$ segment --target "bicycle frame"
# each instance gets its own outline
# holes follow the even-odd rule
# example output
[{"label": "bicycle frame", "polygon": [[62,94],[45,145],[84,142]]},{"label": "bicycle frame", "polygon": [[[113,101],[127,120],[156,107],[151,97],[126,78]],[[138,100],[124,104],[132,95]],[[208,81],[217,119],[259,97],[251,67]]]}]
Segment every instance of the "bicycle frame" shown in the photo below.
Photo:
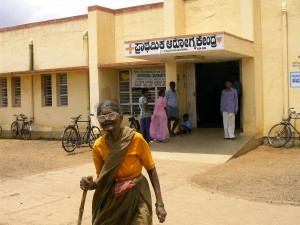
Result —
[{"label": "bicycle frame", "polygon": [[[89,140],[88,139],[87,137],[90,129],[91,129],[92,125],[91,126],[91,121],[90,116],[88,116],[88,120],[87,121],[79,120],[74,121],[74,126],[75,128],[78,132],[79,139],[80,143],[85,143],[87,144]],[[78,123],[87,123],[87,126],[85,132],[81,135]]]},{"label": "bicycle frame", "polygon": [[[93,116],[93,114],[89,114],[88,119],[89,120],[79,120],[81,119],[81,115],[71,118],[73,124],[66,127],[64,129],[62,136],[62,146],[67,153],[73,152],[76,148],[82,144],[88,144],[92,149],[94,144],[94,143],[97,138],[102,135],[100,130],[97,126],[93,126],[91,122],[91,116]],[[85,132],[81,135],[80,130],[78,123],[87,123],[87,126]]]},{"label": "bicycle frame", "polygon": [[[289,122],[282,122],[282,124],[285,124],[287,126],[292,127],[294,131],[296,131],[299,136],[300,136],[300,132]],[[291,118],[294,119],[300,119],[300,118]]]},{"label": "bicycle frame", "polygon": [[[19,114],[19,115],[14,114],[15,120],[12,124],[11,127],[11,131],[13,139],[14,137],[15,139],[18,135],[23,136],[24,139],[26,139],[30,138],[31,134],[30,133],[31,129],[31,125],[32,121],[27,119],[29,118],[27,117],[23,114]],[[20,122],[22,123],[20,126]],[[21,118],[21,119],[19,118],[20,116]]]},{"label": "bicycle frame", "polygon": [[300,133],[293,124],[291,124],[290,120],[293,119],[300,119],[300,114],[293,110],[295,108],[290,108],[289,110],[289,114],[288,118],[283,120],[283,121],[276,124],[269,130],[268,137],[268,142],[274,147],[278,147],[276,148],[282,147],[288,143],[291,139],[293,136],[293,129],[298,135],[300,139]]}]

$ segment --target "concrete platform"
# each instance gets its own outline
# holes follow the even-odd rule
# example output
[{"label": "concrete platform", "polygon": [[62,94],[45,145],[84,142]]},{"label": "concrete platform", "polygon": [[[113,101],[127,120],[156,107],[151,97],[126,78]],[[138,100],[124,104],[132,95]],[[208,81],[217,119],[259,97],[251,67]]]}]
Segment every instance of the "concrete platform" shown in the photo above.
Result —
[{"label": "concrete platform", "polygon": [[[194,174],[200,174],[213,167],[228,160],[252,140],[252,137],[241,136],[237,135],[237,141],[224,141],[221,130],[199,129],[189,136],[171,138],[168,143],[151,142],[151,147],[158,171],[164,201],[168,215],[164,224],[169,225],[293,225],[300,224],[300,207],[280,205],[274,205],[258,202],[254,202],[205,191],[190,181]],[[43,173],[17,179],[13,179],[0,183],[0,225],[72,225],[76,225],[82,193],[79,187],[79,181],[82,176],[90,175],[95,173],[93,163],[80,166]],[[88,192],[82,224],[84,225],[91,224],[91,203],[93,192]],[[155,214],[153,225],[159,224]],[[153,205],[155,201],[154,196],[152,192]]]},{"label": "concrete platform", "polygon": [[192,135],[170,137],[168,143],[162,143],[154,141],[150,143],[150,146],[154,156],[156,153],[160,153],[160,158],[165,159],[184,161],[188,158],[196,162],[211,163],[223,163],[231,158],[244,153],[252,149],[261,144],[261,141],[256,141],[253,136],[240,135],[240,130],[237,130],[236,135],[236,140],[224,140],[223,128],[205,128],[199,129],[193,129]]}]

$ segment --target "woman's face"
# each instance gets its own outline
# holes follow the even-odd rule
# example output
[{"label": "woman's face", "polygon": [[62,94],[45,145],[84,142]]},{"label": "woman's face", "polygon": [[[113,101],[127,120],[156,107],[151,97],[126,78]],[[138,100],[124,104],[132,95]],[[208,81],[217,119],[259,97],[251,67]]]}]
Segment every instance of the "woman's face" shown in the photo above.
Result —
[{"label": "woman's face", "polygon": [[[98,120],[101,126],[105,131],[110,132],[119,131],[121,127],[122,119],[123,121],[123,116],[119,114],[113,110],[109,108],[105,108],[105,110],[104,108],[99,116],[98,115]],[[101,119],[101,115],[102,117],[104,119]],[[103,117],[104,116],[106,117]]]}]

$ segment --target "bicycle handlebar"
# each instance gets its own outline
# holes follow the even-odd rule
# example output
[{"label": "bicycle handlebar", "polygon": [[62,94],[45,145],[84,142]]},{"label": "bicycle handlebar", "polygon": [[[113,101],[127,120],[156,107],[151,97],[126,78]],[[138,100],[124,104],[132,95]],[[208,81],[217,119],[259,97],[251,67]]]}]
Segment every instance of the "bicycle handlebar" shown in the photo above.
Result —
[{"label": "bicycle handlebar", "polygon": [[[17,120],[21,121],[25,121],[29,118],[27,117],[23,114],[14,114],[14,118],[15,116]],[[21,118],[22,119],[19,119],[19,115]]]},{"label": "bicycle handlebar", "polygon": [[71,120],[75,120],[73,121],[76,122],[82,117],[81,113],[79,116],[75,117],[71,117]]},{"label": "bicycle handlebar", "polygon": [[76,117],[71,117],[71,120],[74,120],[75,123],[80,122],[89,122],[90,120],[90,117],[95,115],[93,114],[89,114],[88,119],[89,117],[89,120],[87,121],[80,121],[80,120],[82,116],[81,114]]},{"label": "bicycle handlebar", "polygon": [[296,115],[296,117],[300,117],[300,112],[298,112],[292,109],[295,109],[293,108],[289,108],[289,115],[292,120],[292,115]]}]

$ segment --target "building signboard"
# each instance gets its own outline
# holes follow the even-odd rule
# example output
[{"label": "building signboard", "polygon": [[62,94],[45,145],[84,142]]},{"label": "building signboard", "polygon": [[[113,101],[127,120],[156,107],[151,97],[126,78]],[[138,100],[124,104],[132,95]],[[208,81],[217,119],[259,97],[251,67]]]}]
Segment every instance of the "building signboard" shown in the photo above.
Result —
[{"label": "building signboard", "polygon": [[164,39],[136,42],[129,42],[125,43],[125,56],[137,56],[152,55],[156,55],[174,53],[192,52],[214,50],[220,50],[224,49],[224,34],[208,34],[210,35],[180,37]]},{"label": "building signboard", "polygon": [[300,88],[300,72],[291,72],[290,75],[290,87],[293,88]]},{"label": "building signboard", "polygon": [[141,87],[141,88],[145,87],[149,88],[156,87],[165,87],[166,85],[166,80],[165,69],[149,68],[147,69],[133,69],[132,72],[131,86],[134,87]]}]

